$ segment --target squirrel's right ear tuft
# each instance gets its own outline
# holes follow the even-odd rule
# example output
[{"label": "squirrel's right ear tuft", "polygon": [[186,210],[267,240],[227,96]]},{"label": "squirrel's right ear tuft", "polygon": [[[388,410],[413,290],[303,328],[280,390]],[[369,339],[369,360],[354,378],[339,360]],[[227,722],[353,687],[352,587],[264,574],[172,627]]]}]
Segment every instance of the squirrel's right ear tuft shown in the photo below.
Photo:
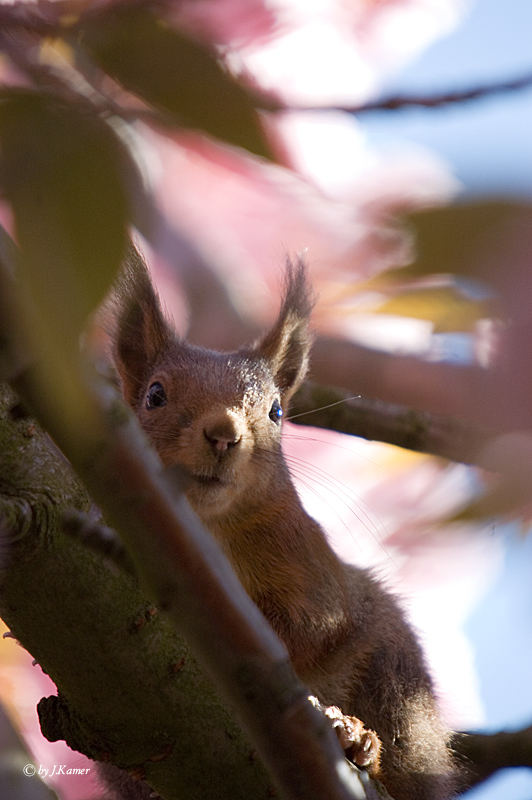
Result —
[{"label": "squirrel's right ear tuft", "polygon": [[302,382],[307,372],[312,339],[309,328],[310,315],[314,304],[314,299],[304,262],[300,257],[295,264],[288,260],[285,275],[285,285],[282,303],[277,320],[271,330],[261,339],[256,350],[269,362],[284,403],[286,403]]},{"label": "squirrel's right ear tuft", "polygon": [[159,300],[154,290],[146,263],[137,249],[131,243],[120,274],[113,289],[109,302],[113,319],[111,334],[114,363],[121,379],[124,396],[129,404],[135,407],[139,401],[147,379],[157,357],[167,346],[174,337],[173,331],[163,314]]}]

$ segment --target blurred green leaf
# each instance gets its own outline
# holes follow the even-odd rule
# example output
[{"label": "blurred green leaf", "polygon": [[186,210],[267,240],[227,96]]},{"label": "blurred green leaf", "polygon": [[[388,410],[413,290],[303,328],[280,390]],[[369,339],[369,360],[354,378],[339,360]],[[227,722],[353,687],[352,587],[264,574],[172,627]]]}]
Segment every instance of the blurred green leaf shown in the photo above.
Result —
[{"label": "blurred green leaf", "polygon": [[0,92],[0,183],[13,211],[16,237],[19,248],[16,263],[16,323],[28,338],[34,365],[26,378],[37,385],[46,413],[60,420],[66,437],[82,449],[85,440],[93,437],[96,423],[92,414],[92,401],[80,376],[85,367],[81,362],[79,338],[88,314],[99,304],[119,269],[128,241],[128,177],[133,165],[120,141],[111,128],[91,110],[63,102],[50,95],[26,90],[14,89]]},{"label": "blurred green leaf", "polygon": [[77,349],[77,336],[88,316],[105,294],[121,262],[127,242],[128,200],[123,178],[127,162],[125,150],[109,126],[94,115],[60,102],[48,95],[24,90],[7,90],[0,93],[0,175],[3,191],[11,203],[15,219],[16,234],[21,252],[20,264],[24,283],[34,306],[57,343],[72,341]]},{"label": "blurred green leaf", "polygon": [[413,233],[417,259],[400,273],[412,276],[443,274],[461,275],[491,282],[493,275],[487,275],[484,269],[487,255],[491,254],[498,241],[502,240],[508,225],[523,214],[532,219],[532,205],[501,200],[486,200],[481,202],[461,203],[435,209],[429,209],[410,215],[406,219]]},{"label": "blurred green leaf", "polygon": [[81,30],[83,44],[100,66],[128,90],[134,92],[159,110],[166,112],[178,124],[203,131],[228,143],[242,147],[258,155],[271,158],[271,153],[261,128],[258,116],[248,94],[223,68],[210,50],[172,28],[148,9],[136,5],[124,6],[107,9]]},{"label": "blurred green leaf", "polygon": [[462,203],[435,209],[427,209],[410,215],[403,220],[410,231],[415,257],[408,266],[380,273],[357,287],[358,297],[373,297],[372,310],[382,313],[393,314],[432,321],[436,332],[471,331],[479,318],[511,312],[511,292],[522,293],[524,284],[528,287],[528,267],[523,265],[532,244],[532,204],[498,200],[485,200],[481,202]]}]

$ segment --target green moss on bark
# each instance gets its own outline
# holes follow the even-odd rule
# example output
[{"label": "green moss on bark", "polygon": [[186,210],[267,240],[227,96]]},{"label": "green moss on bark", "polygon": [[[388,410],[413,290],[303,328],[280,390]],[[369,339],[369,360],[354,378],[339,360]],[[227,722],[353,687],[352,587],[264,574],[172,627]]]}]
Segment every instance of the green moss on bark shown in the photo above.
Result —
[{"label": "green moss on bark", "polygon": [[0,614],[15,635],[58,686],[58,698],[40,702],[41,725],[51,738],[65,738],[70,745],[93,758],[108,759],[125,768],[140,768],[152,785],[168,800],[193,797],[216,800],[269,796],[269,780],[260,764],[251,757],[252,749],[164,615],[157,613],[131,575],[64,532],[62,522],[65,511],[89,511],[92,502],[66,460],[33,420],[21,413],[15,395],[4,386],[0,390],[0,507],[3,544],[0,568]]}]

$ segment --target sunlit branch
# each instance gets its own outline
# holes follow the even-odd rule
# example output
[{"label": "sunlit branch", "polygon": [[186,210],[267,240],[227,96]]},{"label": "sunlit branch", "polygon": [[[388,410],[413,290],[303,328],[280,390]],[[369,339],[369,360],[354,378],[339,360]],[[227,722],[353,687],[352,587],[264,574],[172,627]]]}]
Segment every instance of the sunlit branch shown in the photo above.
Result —
[{"label": "sunlit branch", "polygon": [[353,435],[369,440],[382,442],[415,451],[444,457],[456,462],[475,463],[476,458],[489,438],[489,431],[454,418],[422,411],[364,396],[352,396],[344,390],[307,382],[294,397],[290,420],[297,424],[315,426]]},{"label": "sunlit branch", "polygon": [[469,780],[466,788],[470,788],[487,779],[498,770],[509,767],[522,766],[532,767],[532,725],[524,729],[510,732],[504,731],[492,734],[472,733],[455,733],[452,740],[452,747],[463,761]]}]

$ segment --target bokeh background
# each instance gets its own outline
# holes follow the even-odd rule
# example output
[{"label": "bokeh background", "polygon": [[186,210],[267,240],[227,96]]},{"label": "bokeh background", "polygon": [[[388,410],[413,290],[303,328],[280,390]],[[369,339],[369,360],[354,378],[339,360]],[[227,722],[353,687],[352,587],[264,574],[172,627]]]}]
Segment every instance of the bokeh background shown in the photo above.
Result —
[{"label": "bokeh background", "polygon": [[[519,198],[529,202],[532,196],[532,92],[531,88],[459,106],[453,106],[429,112],[423,109],[408,110],[400,114],[376,113],[364,117],[361,123],[365,134],[377,149],[387,150],[402,145],[427,148],[441,156],[460,182],[463,196]],[[483,593],[464,621],[464,630],[472,649],[482,707],[484,729],[517,728],[530,723],[532,700],[529,677],[532,672],[532,639],[530,632],[532,613],[532,542],[526,524],[503,525],[495,521],[492,533],[501,543],[500,561]],[[531,73],[530,36],[532,29],[532,6],[524,0],[511,0],[503,5],[495,0],[481,0],[470,4],[457,28],[437,41],[386,83],[387,93],[445,93],[452,89],[492,83]],[[529,769],[502,772],[485,785],[468,793],[468,797],[489,800],[503,797],[522,800],[532,797],[532,775]]]},{"label": "bokeh background", "polygon": [[[232,348],[274,317],[285,254],[304,253],[319,298],[314,317],[317,334],[333,334],[374,351],[419,358],[423,364],[490,363],[495,314],[485,310],[495,291],[519,278],[530,290],[530,234],[508,235],[505,214],[530,222],[528,205],[532,188],[532,88],[445,107],[358,113],[290,110],[267,121],[280,165],[274,166],[187,131],[165,136],[142,124],[131,125],[135,154],[165,225],[141,239],[163,299],[181,331],[205,345]],[[522,727],[532,722],[532,581],[532,545],[527,512],[517,503],[487,517],[461,513],[482,490],[486,477],[482,471],[442,459],[288,423],[285,429],[285,451],[305,504],[326,528],[336,549],[346,559],[370,566],[399,595],[424,642],[448,723],[458,729],[493,730]],[[503,81],[531,72],[532,5],[526,0],[400,0],[341,2],[282,0],[254,3],[194,1],[181,3],[174,16],[175,24],[218,46],[232,70],[292,106],[352,106],[392,94],[436,94]],[[35,703],[55,689],[11,639],[0,642],[0,694],[28,742],[37,765],[84,763],[64,747],[45,743],[37,729]],[[471,798],[531,800],[532,773],[524,769],[504,772],[471,793]],[[405,371],[405,386],[384,387],[383,398],[434,410],[434,396],[408,392],[409,373]],[[97,797],[96,785],[86,777],[55,783],[64,800]],[[410,275],[397,270],[419,260],[420,243],[428,231],[438,231],[429,243],[441,260]],[[509,420],[515,427],[529,404],[526,379]],[[449,209],[457,210],[450,229],[455,250],[442,237],[440,222]],[[456,281],[454,259],[465,255],[476,268]],[[508,377],[517,381],[520,363],[528,358],[526,337],[517,341],[519,359]],[[486,280],[482,268],[486,252],[493,253],[497,281]],[[489,419],[499,399],[496,391],[477,412]],[[25,82],[7,63],[1,66],[4,81]],[[472,221],[464,226],[460,203],[473,203]],[[408,230],[401,214],[428,214]],[[49,44],[43,59],[69,58]],[[523,308],[510,299],[526,321],[528,292],[520,292]],[[9,228],[9,213],[2,208],[2,222]],[[440,412],[452,397],[442,394]],[[528,457],[527,438],[522,436],[523,454]],[[470,248],[471,230],[478,238]]]}]

